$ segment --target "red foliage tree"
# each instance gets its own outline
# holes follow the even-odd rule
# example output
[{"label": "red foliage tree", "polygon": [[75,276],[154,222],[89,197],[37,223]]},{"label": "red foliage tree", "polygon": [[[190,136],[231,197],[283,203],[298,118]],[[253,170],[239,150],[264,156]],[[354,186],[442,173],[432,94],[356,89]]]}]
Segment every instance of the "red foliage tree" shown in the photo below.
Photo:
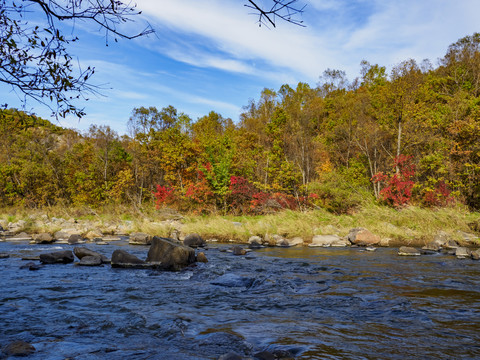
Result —
[{"label": "red foliage tree", "polygon": [[376,183],[385,181],[386,185],[380,192],[382,200],[395,207],[400,207],[406,205],[410,200],[412,196],[412,191],[414,184],[413,178],[415,174],[415,166],[412,160],[413,156],[407,156],[402,154],[394,159],[394,169],[398,168],[400,170],[392,175],[387,175],[381,172],[375,174],[372,180]]}]

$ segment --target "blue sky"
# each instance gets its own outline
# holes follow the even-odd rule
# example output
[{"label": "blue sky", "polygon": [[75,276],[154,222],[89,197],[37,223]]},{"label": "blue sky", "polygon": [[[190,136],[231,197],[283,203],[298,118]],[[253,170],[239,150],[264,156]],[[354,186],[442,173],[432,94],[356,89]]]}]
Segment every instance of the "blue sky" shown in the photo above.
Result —
[{"label": "blue sky", "polygon": [[[243,0],[137,0],[138,9],[143,11],[142,17],[156,29],[156,35],[134,40],[111,41],[106,48],[103,35],[97,27],[79,23],[75,24],[75,32],[80,39],[71,50],[82,66],[93,65],[97,69],[92,82],[103,87],[103,97],[90,96],[90,100],[84,104],[87,115],[80,120],[72,118],[59,120],[62,126],[86,130],[91,124],[108,125],[121,134],[126,133],[126,125],[134,107],[155,106],[160,109],[171,104],[195,120],[213,110],[236,121],[249,99],[258,99],[263,87],[278,90],[283,83],[294,87],[299,82],[306,82],[315,87],[326,68],[344,70],[351,81],[358,76],[362,59],[389,68],[411,57],[419,62],[428,58],[435,66],[450,44],[465,36],[480,31],[478,16],[480,12],[480,0],[315,0],[299,2],[307,5],[303,17],[305,28],[278,21],[276,29],[257,26],[257,16],[251,15]],[[0,90],[4,95],[1,103],[7,102],[10,107],[22,107],[18,97],[3,85]],[[49,110],[31,101],[25,108],[49,120]],[[136,22],[127,24],[125,30],[132,33],[141,29],[143,20],[139,18]]]}]

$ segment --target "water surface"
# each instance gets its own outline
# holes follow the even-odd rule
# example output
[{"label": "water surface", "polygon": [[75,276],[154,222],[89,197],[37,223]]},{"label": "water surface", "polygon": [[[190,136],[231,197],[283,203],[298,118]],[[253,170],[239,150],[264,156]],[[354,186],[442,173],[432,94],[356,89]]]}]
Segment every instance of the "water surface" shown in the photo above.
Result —
[{"label": "water surface", "polygon": [[[224,251],[228,245],[211,245],[206,254],[210,262],[177,273],[142,270],[113,269],[109,266],[97,267],[81,267],[73,265],[48,265],[37,271],[19,268],[27,262],[20,260],[22,256],[74,248],[68,245],[30,245],[26,243],[2,242],[0,252],[11,254],[9,259],[0,259],[0,347],[19,339],[32,343],[38,351],[28,359],[217,359],[220,355],[233,351],[246,357],[263,350],[287,350],[298,359],[480,359],[480,262],[460,260],[442,254],[419,257],[397,257],[395,249],[379,249],[375,252],[365,252],[358,248],[265,248],[240,257]],[[109,256],[119,247],[143,258],[147,257],[148,247],[130,246],[123,242],[115,242],[108,246],[86,245],[91,249]]]}]

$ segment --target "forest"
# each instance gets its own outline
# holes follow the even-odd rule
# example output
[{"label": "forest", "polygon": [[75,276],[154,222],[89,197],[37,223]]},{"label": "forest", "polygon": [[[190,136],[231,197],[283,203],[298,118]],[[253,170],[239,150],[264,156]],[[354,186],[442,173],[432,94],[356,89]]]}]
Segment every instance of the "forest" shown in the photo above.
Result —
[{"label": "forest", "polygon": [[359,78],[349,81],[342,70],[326,69],[315,88],[300,82],[294,88],[286,84],[277,89],[264,89],[257,100],[249,100],[237,122],[213,111],[195,121],[171,105],[159,109],[151,105],[133,109],[128,124],[128,135],[120,135],[108,126],[91,125],[87,132],[62,128],[51,122],[20,110],[3,108],[0,113],[0,207],[22,206],[28,208],[120,205],[141,209],[145,207],[166,207],[189,213],[244,214],[262,214],[284,209],[324,208],[334,213],[351,213],[367,202],[376,202],[399,208],[412,204],[425,207],[442,207],[461,203],[473,210],[480,210],[480,33],[475,33],[452,44],[435,66],[428,60],[418,63],[411,59],[397,64],[388,74],[385,66],[361,61]]}]

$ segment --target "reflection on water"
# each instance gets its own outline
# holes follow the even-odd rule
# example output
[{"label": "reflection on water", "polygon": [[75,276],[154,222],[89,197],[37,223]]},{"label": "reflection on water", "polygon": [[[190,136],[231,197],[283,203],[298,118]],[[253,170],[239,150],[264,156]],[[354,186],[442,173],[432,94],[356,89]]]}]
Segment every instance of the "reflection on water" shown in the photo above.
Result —
[{"label": "reflection on water", "polygon": [[[219,250],[227,245],[215,245],[205,252],[210,262],[176,273],[136,270],[113,269],[108,266],[91,268],[79,267],[72,264],[46,266],[38,271],[20,270],[21,256],[38,254],[54,248],[29,246],[24,243],[0,243],[0,251],[11,254],[10,259],[0,259],[1,288],[0,297],[0,347],[18,339],[32,343],[38,351],[30,359],[215,359],[231,350],[246,357],[263,350],[287,350],[298,359],[394,359],[417,358],[427,359],[479,358],[480,263],[441,255],[414,257],[397,257],[395,249],[378,249],[374,254],[357,249],[265,248],[240,257]],[[126,244],[117,243],[109,246],[87,245],[92,249],[108,256],[119,246],[142,258],[146,258],[147,247],[131,247]]]}]

